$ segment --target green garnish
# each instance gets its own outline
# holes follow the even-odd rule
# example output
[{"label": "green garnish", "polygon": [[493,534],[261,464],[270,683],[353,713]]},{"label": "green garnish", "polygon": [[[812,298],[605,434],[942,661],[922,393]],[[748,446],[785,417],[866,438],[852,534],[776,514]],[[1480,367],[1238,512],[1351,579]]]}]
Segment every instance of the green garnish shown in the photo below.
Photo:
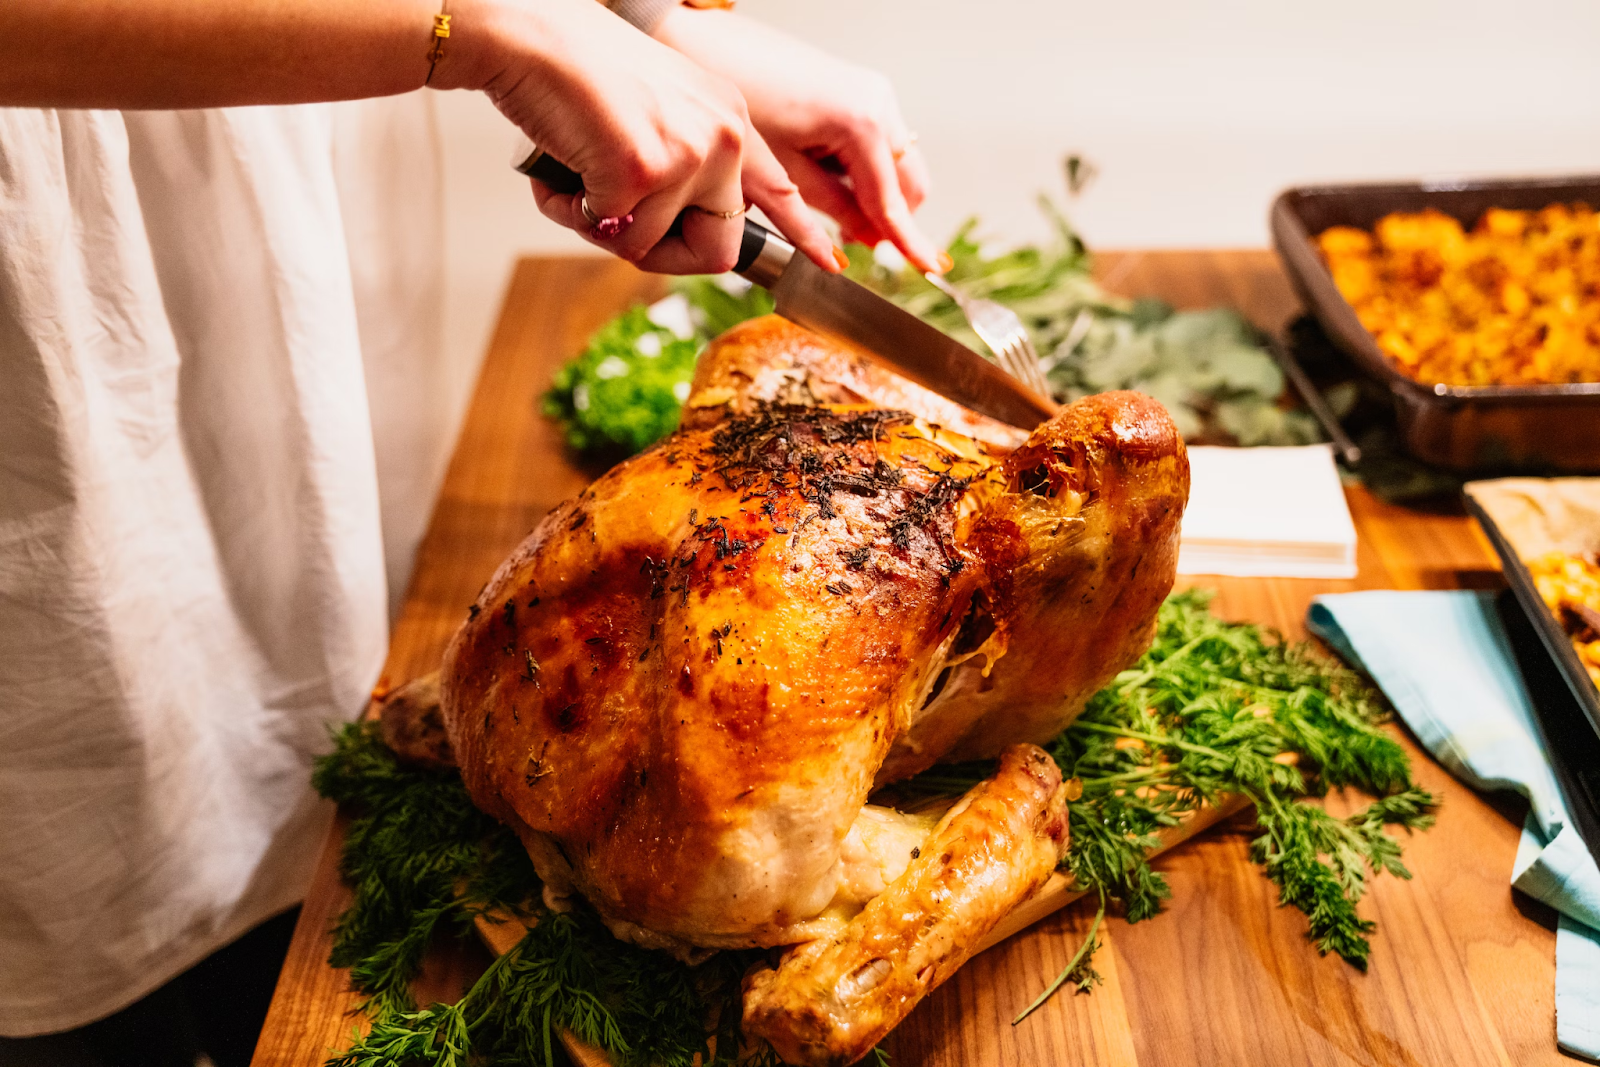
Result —
[{"label": "green garnish", "polygon": [[1071,982],[1079,993],[1089,993],[1103,978],[1092,968],[1092,958],[1101,945],[1096,935],[1106,913],[1107,902],[1103,893],[1099,899],[1099,906],[1084,941],[1054,981],[1027,1007],[1011,1021],[1015,1027],[1045,1003],[1064,985]]},{"label": "green garnish", "polygon": [[337,736],[335,751],[317,761],[312,782],[318,793],[356,812],[346,832],[340,871],[355,897],[336,925],[330,965],[351,968],[351,984],[371,998],[368,1008],[380,1017],[413,1008],[409,984],[416,974],[429,942],[438,931],[464,934],[477,915],[492,908],[517,908],[537,879],[525,850],[510,831],[473,805],[456,770],[424,770],[400,764],[382,740],[376,723],[347,725]]},{"label": "green garnish", "polygon": [[[555,1065],[559,1028],[608,1051],[616,1062],[631,1067],[687,1067],[708,1049],[707,1013],[733,1006],[731,1025],[714,1030],[719,1049],[736,1049],[740,979],[751,953],[720,953],[697,968],[690,968],[665,955],[617,941],[588,909],[567,914],[546,912],[511,951],[498,958],[457,1004],[435,1004],[424,1010],[379,1012],[367,1037],[328,1062],[328,1067],[464,1067],[468,1064]],[[705,1064],[730,1064],[731,1056],[707,1056]]]},{"label": "green garnish", "polygon": [[[349,724],[335,735],[335,751],[318,760],[313,782],[319,792],[355,811],[346,836],[340,871],[356,892],[336,928],[330,964],[350,968],[351,985],[370,998],[364,1005],[373,1022],[368,1035],[328,1062],[329,1067],[454,1067],[505,1062],[554,1064],[553,1028],[565,1028],[612,1053],[622,1065],[690,1067],[710,1035],[722,1034],[721,1048],[736,1048],[741,974],[757,953],[720,953],[698,968],[615,939],[586,906],[567,914],[549,912],[539,902],[540,884],[515,833],[474,807],[457,772],[421,770],[401,764],[383,742],[376,722]],[[477,916],[493,909],[538,920],[514,950],[499,958],[457,1004],[417,1007],[409,991],[429,941],[441,931],[464,936]],[[724,1019],[721,1029],[707,1032],[707,1018]],[[733,1061],[724,1057],[705,1060],[706,1067]]]},{"label": "green garnish", "polygon": [[[342,865],[357,894],[338,927],[332,963],[351,966],[351,982],[370,997],[371,1032],[329,1063],[331,1067],[462,1067],[481,1064],[555,1063],[555,1028],[567,1028],[629,1067],[731,1064],[740,1043],[740,976],[763,952],[719,952],[697,967],[615,940],[585,904],[564,915],[542,909],[537,882],[513,833],[473,808],[457,775],[404,768],[389,753],[372,723],[343,728],[333,753],[319,760],[315,781],[320,792],[355,808]],[[1177,593],[1163,605],[1153,648],[1091,700],[1083,715],[1047,748],[1083,793],[1069,805],[1071,846],[1063,865],[1079,886],[1119,905],[1130,922],[1156,915],[1171,889],[1146,858],[1158,832],[1206,802],[1241,793],[1254,801],[1261,832],[1251,852],[1286,904],[1306,912],[1313,943],[1365,968],[1373,926],[1355,910],[1372,873],[1409,877],[1389,824],[1418,830],[1430,825],[1437,798],[1415,785],[1404,749],[1377,727],[1385,717],[1377,695],[1359,676],[1301,645],[1287,645],[1250,625],[1225,622],[1209,614],[1206,592]],[[513,952],[501,957],[457,1004],[415,1008],[407,990],[428,940],[440,929],[458,933],[485,908],[532,914],[538,922]],[[897,788],[956,794],[990,773],[986,764],[942,766]],[[1304,799],[1349,786],[1379,798],[1350,818],[1337,819]],[[1098,921],[1064,973],[1028,1011],[1064,985],[1091,987]],[[756,1063],[776,1063],[764,1046]]]},{"label": "green garnish", "polygon": [[711,278],[691,278],[677,283],[678,294],[666,306],[679,312],[680,323],[639,305],[601,327],[580,356],[559,368],[542,400],[542,411],[561,425],[568,445],[580,452],[613,459],[636,453],[675,429],[692,380],[696,356],[706,341],[739,322],[772,311],[771,297],[754,287],[739,295]]},{"label": "green garnish", "polygon": [[[1133,389],[1154,397],[1166,407],[1187,442],[1250,445],[1306,444],[1321,439],[1314,421],[1306,411],[1281,409],[1277,402],[1285,387],[1285,377],[1255,331],[1237,312],[1223,308],[1183,312],[1154,299],[1129,300],[1107,294],[1091,276],[1092,256],[1065,216],[1045,197],[1039,204],[1057,232],[1055,242],[986,256],[975,236],[979,223],[973,218],[961,227],[947,248],[954,265],[945,277],[972,296],[989,298],[1016,311],[1028,328],[1057,400],[1065,402],[1108,390]],[[850,275],[978,351],[988,353],[952,300],[912,269],[891,270],[876,263],[869,249],[852,247]]]},{"label": "green garnish", "polygon": [[543,399],[543,413],[561,421],[568,444],[581,452],[602,453],[613,450],[630,455],[677,428],[681,403],[687,397],[698,345],[695,337],[678,338],[671,329],[652,323],[645,308],[635,307],[606,325],[593,337],[582,355],[559,369]]}]

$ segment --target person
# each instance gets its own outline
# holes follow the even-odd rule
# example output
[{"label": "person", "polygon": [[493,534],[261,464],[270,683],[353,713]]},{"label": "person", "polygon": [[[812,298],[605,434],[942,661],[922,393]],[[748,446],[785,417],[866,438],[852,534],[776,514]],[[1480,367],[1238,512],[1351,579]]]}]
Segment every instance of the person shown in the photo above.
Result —
[{"label": "person", "polygon": [[[935,270],[939,253],[911,218],[927,191],[927,172],[887,81],[724,9],[640,0],[446,0],[167,0],[40,0],[0,7],[0,1036],[0,1059],[66,1061],[20,1039],[72,1031],[117,1015],[297,903],[329,817],[307,786],[311,758],[327,746],[327,724],[360,711],[387,645],[380,426],[400,445],[375,367],[391,356],[421,375],[437,293],[438,206],[418,203],[427,118],[410,102],[352,134],[329,102],[394,97],[422,88],[484,92],[511,123],[584,178],[582,195],[533,186],[537,210],[603,249],[655,272],[722,272],[736,259],[743,211],[751,204],[824,269],[839,270],[837,249],[811,207],[836,219],[846,239],[893,242],[916,265]],[[156,1040],[102,1041],[101,1063],[159,1062]],[[221,1067],[247,1059],[244,1053],[207,1050]]]}]

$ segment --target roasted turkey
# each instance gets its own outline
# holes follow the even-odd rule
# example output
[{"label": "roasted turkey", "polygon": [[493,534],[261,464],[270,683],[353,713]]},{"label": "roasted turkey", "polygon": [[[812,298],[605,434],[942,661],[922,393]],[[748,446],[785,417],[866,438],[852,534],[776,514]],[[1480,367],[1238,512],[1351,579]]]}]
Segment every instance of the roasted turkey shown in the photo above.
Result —
[{"label": "roasted turkey", "polygon": [[[551,512],[490,580],[448,649],[438,687],[448,742],[406,739],[427,760],[456,763],[476,804],[514,828],[528,848],[553,907],[580,893],[619,937],[691,958],[711,948],[798,946],[746,978],[745,1027],[793,1063],[848,1063],[861,1055],[971,953],[983,934],[1049,878],[1067,842],[1061,774],[1039,745],[1067,726],[1091,694],[1144,651],[1172,580],[1189,474],[1183,443],[1162,407],[1138,393],[1109,393],[1075,402],[1028,436],[973,414],[774,317],[734,328],[704,353],[681,429]],[[942,761],[999,757],[998,771],[938,819],[867,803],[874,791]]]}]

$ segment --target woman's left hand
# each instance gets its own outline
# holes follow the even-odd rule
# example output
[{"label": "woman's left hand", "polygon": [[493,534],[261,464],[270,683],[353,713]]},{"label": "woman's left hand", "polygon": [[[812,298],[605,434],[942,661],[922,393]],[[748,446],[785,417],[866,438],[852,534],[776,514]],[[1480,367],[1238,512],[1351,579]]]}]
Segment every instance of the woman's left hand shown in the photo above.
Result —
[{"label": "woman's left hand", "polygon": [[887,238],[921,270],[941,270],[940,251],[911,218],[928,191],[928,171],[902,116],[892,86],[883,75],[836,58],[773,29],[728,11],[676,7],[660,23],[653,35],[703,67],[731,80],[744,96],[752,122],[808,203],[840,222],[843,238],[873,245]]}]

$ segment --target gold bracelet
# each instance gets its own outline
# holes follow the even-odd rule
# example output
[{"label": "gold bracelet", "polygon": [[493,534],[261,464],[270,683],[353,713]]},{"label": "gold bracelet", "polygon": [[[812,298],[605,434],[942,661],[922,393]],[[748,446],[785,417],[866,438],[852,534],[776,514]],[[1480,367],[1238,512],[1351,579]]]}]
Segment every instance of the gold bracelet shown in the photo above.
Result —
[{"label": "gold bracelet", "polygon": [[451,16],[442,10],[433,17],[432,38],[430,47],[426,55],[430,62],[430,68],[424,83],[425,87],[430,83],[438,63],[444,58],[444,40],[450,36],[450,28]]}]

